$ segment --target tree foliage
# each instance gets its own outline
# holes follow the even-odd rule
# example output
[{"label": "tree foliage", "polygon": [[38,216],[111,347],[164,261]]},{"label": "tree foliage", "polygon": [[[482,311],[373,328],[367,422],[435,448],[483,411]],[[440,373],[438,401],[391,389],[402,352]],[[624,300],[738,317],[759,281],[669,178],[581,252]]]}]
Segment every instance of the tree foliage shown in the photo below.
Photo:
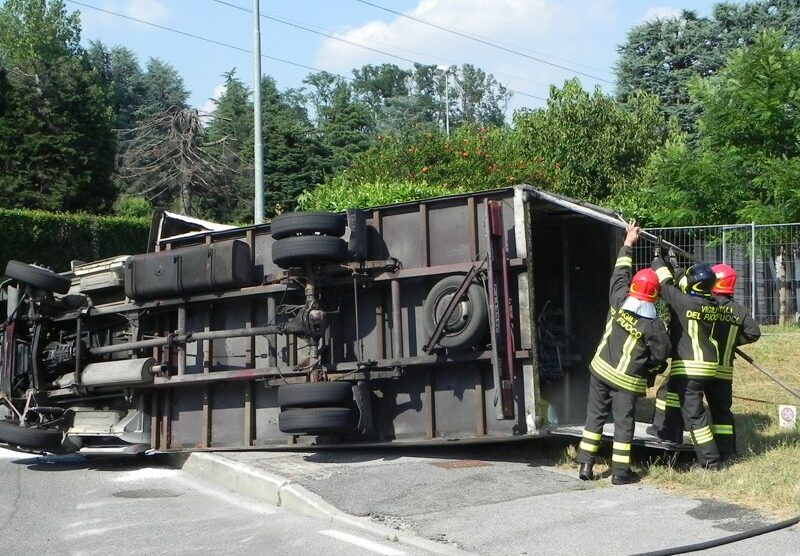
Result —
[{"label": "tree foliage", "polygon": [[68,14],[61,0],[9,0],[0,7],[0,83],[2,87],[0,108],[0,204],[11,207],[42,208],[52,210],[108,210],[116,195],[110,176],[113,166],[115,143],[111,128],[112,115],[100,78],[90,66],[86,52],[80,47],[80,28],[77,13]]},{"label": "tree foliage", "polygon": [[651,154],[677,131],[673,122],[661,114],[657,97],[641,92],[630,97],[627,103],[622,103],[596,89],[593,93],[585,91],[576,79],[565,83],[563,88],[552,87],[546,108],[518,113],[514,119],[516,144],[525,157],[541,157],[551,172],[551,187],[560,192],[579,198],[597,202],[621,191],[638,177],[640,170]]},{"label": "tree foliage", "polygon": [[327,196],[337,199],[336,206],[341,206],[341,196],[350,188],[354,202],[363,203],[371,194],[375,203],[416,191],[408,184],[420,184],[420,193],[452,191],[473,191],[526,182],[591,201],[601,202],[626,190],[628,184],[637,179],[650,155],[677,133],[675,124],[660,112],[657,99],[642,92],[625,105],[595,89],[594,93],[585,92],[578,81],[568,81],[562,88],[552,87],[547,107],[516,114],[513,129],[505,126],[478,127],[463,125],[455,130],[450,138],[438,130],[400,133],[378,137],[377,144],[354,158],[352,165],[333,180],[331,184],[310,192],[304,199],[305,206],[325,206]]},{"label": "tree foliage", "polygon": [[697,104],[688,94],[688,84],[693,77],[711,77],[718,73],[734,50],[752,44],[763,30],[785,28],[788,46],[796,43],[800,34],[800,4],[795,0],[756,0],[748,3],[723,2],[715,5],[711,18],[699,17],[696,12],[684,10],[678,18],[659,18],[647,21],[632,28],[628,33],[626,41],[618,48],[619,58],[616,67],[618,97],[624,101],[638,90],[647,91],[659,97],[664,111],[678,118],[683,130],[692,133],[699,113]]},{"label": "tree foliage", "polygon": [[[668,145],[653,156],[645,169],[640,186],[620,201],[630,210],[656,223],[673,225],[746,222],[768,223],[797,221],[800,217],[800,144],[800,83],[796,80],[800,70],[800,48],[788,47],[785,33],[765,32],[758,36],[750,47],[735,51],[724,68],[715,76],[704,80],[694,79],[690,88],[692,99],[701,110],[698,126],[699,134],[695,141],[679,140]],[[658,203],[645,206],[645,199],[657,199]]]}]

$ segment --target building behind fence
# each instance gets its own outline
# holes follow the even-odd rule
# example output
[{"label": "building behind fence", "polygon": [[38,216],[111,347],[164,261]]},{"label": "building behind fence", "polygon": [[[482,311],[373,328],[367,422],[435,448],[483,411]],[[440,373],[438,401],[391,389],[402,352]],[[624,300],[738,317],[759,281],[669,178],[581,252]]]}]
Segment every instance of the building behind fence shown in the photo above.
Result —
[{"label": "building behind fence", "polygon": [[[800,280],[800,223],[788,224],[764,225],[745,224],[739,225],[648,228],[648,231],[679,247],[710,264],[725,263],[734,268],[737,274],[735,297],[739,302],[749,307],[757,321],[762,324],[796,324],[800,322],[800,308],[798,297]],[[652,256],[652,246],[642,243],[637,246],[636,258],[638,267],[647,266]],[[692,263],[678,256],[679,264],[685,266]]]}]

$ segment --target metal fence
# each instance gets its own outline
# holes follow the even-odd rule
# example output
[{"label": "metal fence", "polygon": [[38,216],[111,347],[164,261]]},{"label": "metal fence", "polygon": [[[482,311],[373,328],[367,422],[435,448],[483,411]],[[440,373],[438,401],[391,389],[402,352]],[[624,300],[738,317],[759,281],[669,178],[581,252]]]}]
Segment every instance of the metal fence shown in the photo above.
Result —
[{"label": "metal fence", "polygon": [[[791,224],[759,225],[753,224],[652,228],[647,230],[678,246],[710,264],[723,263],[730,265],[738,273],[734,296],[739,302],[749,307],[758,322],[764,324],[800,324],[800,308],[798,296],[800,288],[800,222]],[[647,266],[652,256],[652,246],[642,243],[636,247],[637,267]],[[678,260],[680,265],[692,264],[679,256]]]}]

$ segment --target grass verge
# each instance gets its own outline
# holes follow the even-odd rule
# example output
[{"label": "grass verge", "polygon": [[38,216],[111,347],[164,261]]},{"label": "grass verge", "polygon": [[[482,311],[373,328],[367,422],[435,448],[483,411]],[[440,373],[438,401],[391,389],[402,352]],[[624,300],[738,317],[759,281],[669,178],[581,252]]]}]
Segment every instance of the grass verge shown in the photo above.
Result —
[{"label": "grass verge", "polygon": [[[693,496],[720,499],[750,507],[778,517],[800,514],[800,431],[778,428],[778,404],[794,405],[800,407],[800,401],[744,361],[736,360],[734,374],[734,412],[736,420],[738,461],[719,473],[711,473],[701,470],[687,470],[686,461],[659,458],[643,463],[642,470],[646,483]],[[742,349],[761,365],[796,389],[800,388],[798,365],[800,358],[800,327],[782,328],[774,326],[762,327],[763,336],[758,342]]]}]

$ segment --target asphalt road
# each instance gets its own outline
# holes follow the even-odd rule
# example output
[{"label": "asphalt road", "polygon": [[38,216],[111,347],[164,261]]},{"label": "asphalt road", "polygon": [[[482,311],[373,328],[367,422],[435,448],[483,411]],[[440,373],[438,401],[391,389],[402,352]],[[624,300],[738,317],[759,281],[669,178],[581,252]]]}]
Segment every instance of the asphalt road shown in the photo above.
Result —
[{"label": "asphalt road", "polygon": [[[591,484],[578,480],[574,471],[568,472],[542,463],[536,454],[537,443],[474,448],[452,448],[411,452],[400,450],[298,452],[294,453],[222,452],[216,454],[295,481],[341,510],[477,554],[495,555],[582,556],[637,554],[718,539],[766,525],[774,520],[732,504],[663,492],[640,484],[614,487],[607,478]],[[800,530],[795,527],[708,550],[702,554],[739,556],[800,554]]]},{"label": "asphalt road", "polygon": [[0,555],[134,555],[179,554],[338,555],[376,555],[402,556],[410,551],[387,540],[368,538],[360,532],[337,529],[325,522],[297,515],[282,509],[253,503],[202,483],[177,470],[148,461],[88,460],[78,457],[35,457],[0,448]]}]

